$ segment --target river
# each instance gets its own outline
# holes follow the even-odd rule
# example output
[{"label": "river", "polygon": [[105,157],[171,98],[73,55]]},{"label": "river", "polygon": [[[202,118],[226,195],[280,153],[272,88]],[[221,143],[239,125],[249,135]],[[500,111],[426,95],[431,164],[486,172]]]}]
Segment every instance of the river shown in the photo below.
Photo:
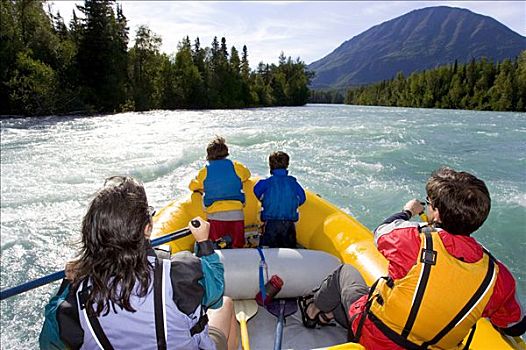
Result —
[{"label": "river", "polygon": [[[526,267],[523,253],[526,249],[526,113],[487,112],[332,105],[308,105],[304,107],[200,111],[157,111],[86,117],[11,118],[1,120],[1,288],[11,287],[61,269],[74,253],[81,221],[91,197],[108,176],[118,174],[132,175],[144,182],[151,206],[160,208],[171,200],[188,194],[187,184],[205,162],[205,145],[216,134],[226,137],[232,158],[244,162],[255,175],[266,176],[268,154],[275,150],[284,150],[291,156],[290,173],[305,187],[334,203],[372,229],[387,216],[397,211],[411,198],[425,198],[425,181],[432,171],[443,165],[474,173],[486,182],[492,196],[492,209],[488,220],[475,234],[479,241],[508,266],[517,279],[521,301],[526,306]],[[1,349],[38,348],[38,336],[43,320],[43,308],[58,286],[57,282],[1,302]]]}]

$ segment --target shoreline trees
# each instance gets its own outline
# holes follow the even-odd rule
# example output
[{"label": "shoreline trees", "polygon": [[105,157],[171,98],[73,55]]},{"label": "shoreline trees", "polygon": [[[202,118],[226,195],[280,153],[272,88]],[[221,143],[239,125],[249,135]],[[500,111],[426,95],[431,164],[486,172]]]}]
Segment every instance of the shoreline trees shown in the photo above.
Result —
[{"label": "shoreline trees", "polygon": [[78,6],[81,17],[74,11],[70,25],[66,26],[60,14],[53,14],[49,8],[46,13],[44,0],[1,0],[0,18],[2,25],[0,29],[0,114],[31,115],[65,114],[78,111],[92,113],[130,111],[142,111],[154,109],[207,109],[305,105],[309,95],[308,87],[312,75],[300,59],[293,60],[281,53],[278,65],[260,63],[257,70],[250,70],[247,47],[243,46],[241,53],[233,46],[229,49],[225,38],[215,37],[210,47],[203,47],[197,37],[192,45],[189,37],[184,37],[179,44],[177,51],[171,55],[159,52],[163,40],[144,25],[138,28],[133,46],[128,50],[129,30],[122,8],[112,0],[85,0],[83,6]]},{"label": "shoreline trees", "polygon": [[396,77],[390,80],[358,88],[349,89],[345,99],[346,104],[428,108],[459,109],[494,111],[526,111],[526,51],[524,51],[514,60],[505,60],[495,64],[484,58],[478,61],[473,60],[466,64],[460,64],[456,62],[450,65],[442,66],[435,69],[412,73],[408,78],[404,77],[402,73],[398,73]]}]

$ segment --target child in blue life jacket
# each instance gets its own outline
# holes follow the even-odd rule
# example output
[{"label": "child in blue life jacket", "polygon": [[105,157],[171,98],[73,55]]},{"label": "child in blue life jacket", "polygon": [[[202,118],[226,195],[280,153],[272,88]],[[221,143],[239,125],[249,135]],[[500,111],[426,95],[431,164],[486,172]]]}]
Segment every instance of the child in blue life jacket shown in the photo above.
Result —
[{"label": "child in blue life jacket", "polygon": [[210,237],[213,242],[226,236],[230,236],[233,248],[242,248],[245,246],[244,223],[244,215],[243,210],[245,203],[245,195],[243,191],[243,183],[249,179],[251,174],[249,170],[242,163],[228,159],[229,151],[224,138],[217,136],[207,145],[207,163],[190,182],[189,187],[191,191],[203,194],[203,203],[210,227]]},{"label": "child in blue life jacket", "polygon": [[264,231],[260,241],[260,246],[292,248],[296,248],[296,237],[295,222],[299,219],[298,211],[298,207],[304,203],[306,199],[304,190],[294,177],[288,175],[289,157],[285,152],[279,151],[272,153],[269,157],[269,163],[271,176],[266,179],[261,180],[254,186],[254,193],[262,204],[261,219],[264,223]]}]

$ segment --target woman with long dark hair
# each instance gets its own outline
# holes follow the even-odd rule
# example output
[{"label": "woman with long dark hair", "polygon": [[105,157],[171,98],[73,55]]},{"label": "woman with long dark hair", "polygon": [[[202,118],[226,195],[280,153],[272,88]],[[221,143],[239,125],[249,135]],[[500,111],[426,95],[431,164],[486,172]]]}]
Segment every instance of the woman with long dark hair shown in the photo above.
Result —
[{"label": "woman with long dark hair", "polygon": [[[237,348],[236,323],[231,299],[223,298],[224,284],[223,267],[208,238],[209,224],[198,217],[199,227],[188,225],[197,243],[196,256],[188,252],[180,252],[167,259],[157,257],[149,241],[152,228],[151,216],[144,187],[133,178],[117,176],[108,179],[92,201],[83,220],[81,247],[78,257],[67,265],[66,278],[57,295],[64,296],[56,305],[54,314],[46,308],[46,319],[40,339],[41,348],[106,349],[217,349]],[[56,320],[58,339],[53,339],[53,315]],[[210,314],[210,321],[205,313],[209,307],[219,309]]]}]

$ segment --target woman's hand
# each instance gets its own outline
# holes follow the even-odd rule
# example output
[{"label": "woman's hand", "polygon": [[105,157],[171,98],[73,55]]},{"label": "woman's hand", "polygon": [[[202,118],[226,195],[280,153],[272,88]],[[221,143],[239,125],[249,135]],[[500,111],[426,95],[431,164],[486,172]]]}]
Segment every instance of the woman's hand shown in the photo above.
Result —
[{"label": "woman's hand", "polygon": [[70,261],[66,263],[65,268],[65,278],[70,281],[73,281],[75,277],[76,274],[75,263],[74,261]]},{"label": "woman's hand", "polygon": [[[190,230],[196,241],[196,242],[200,242],[208,240],[209,236],[210,224],[206,221],[204,220],[200,217],[196,217],[190,221],[188,225],[188,227]],[[198,222],[200,224],[198,225],[194,226],[194,221]]]}]

